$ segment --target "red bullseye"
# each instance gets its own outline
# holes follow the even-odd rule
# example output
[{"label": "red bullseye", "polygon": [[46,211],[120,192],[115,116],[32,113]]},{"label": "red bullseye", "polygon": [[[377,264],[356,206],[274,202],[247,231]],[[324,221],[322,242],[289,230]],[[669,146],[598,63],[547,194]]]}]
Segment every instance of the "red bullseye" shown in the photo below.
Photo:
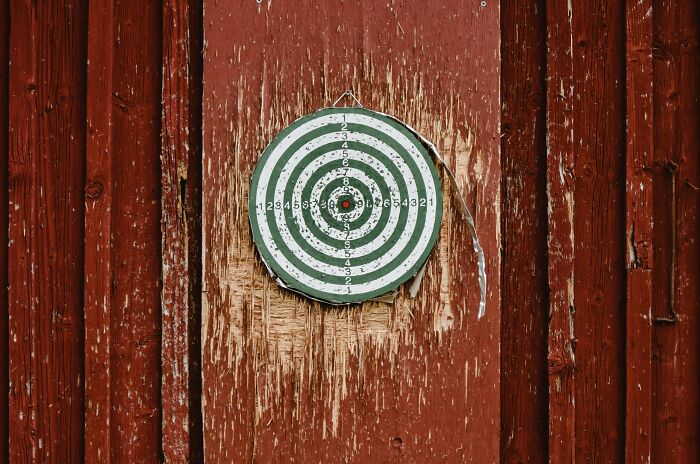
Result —
[{"label": "red bullseye", "polygon": [[348,200],[344,200],[342,203],[342,207],[346,209],[350,207],[350,202]]}]

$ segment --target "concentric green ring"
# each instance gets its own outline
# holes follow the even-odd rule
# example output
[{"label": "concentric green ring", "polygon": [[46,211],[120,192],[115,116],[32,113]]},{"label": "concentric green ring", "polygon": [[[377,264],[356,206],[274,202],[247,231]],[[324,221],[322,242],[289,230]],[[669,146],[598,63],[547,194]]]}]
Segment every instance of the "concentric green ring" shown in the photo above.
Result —
[{"label": "concentric green ring", "polygon": [[[328,108],[301,118],[280,133],[265,150],[252,176],[249,200],[249,215],[253,238],[263,260],[287,287],[316,299],[333,303],[347,303],[358,302],[381,295],[393,289],[414,275],[427,258],[437,239],[442,212],[442,196],[438,177],[429,154],[414,134],[403,125],[381,114],[358,108]],[[376,245],[361,268],[354,263],[361,258],[353,258],[351,267],[343,268],[343,259],[320,253],[308,243],[304,243],[299,224],[289,210],[280,211],[282,222],[278,224],[274,209],[267,211],[269,201],[275,203],[274,192],[278,179],[289,179],[280,199],[283,205],[291,194],[295,181],[294,173],[285,167],[305,144],[324,136],[330,140],[339,136],[348,137],[353,134],[376,145],[372,140],[379,140],[393,149],[402,160],[404,167],[414,180],[416,189],[413,198],[406,198],[407,202],[420,200],[428,203],[422,207],[409,207],[400,192],[401,200],[399,206],[399,218],[410,215],[416,222],[413,230],[408,233],[402,248],[397,243],[396,236],[401,237],[408,222],[399,222],[393,234],[384,241],[360,243],[366,236],[352,242],[353,249],[371,243]],[[350,284],[342,273],[334,275],[315,269],[313,263],[304,261],[307,254],[322,267],[337,267],[353,273]],[[359,151],[376,160],[384,156],[382,164],[388,168],[393,164],[380,150],[370,146]],[[332,245],[335,255],[343,252],[338,243],[318,230],[313,237],[323,237],[326,245]],[[388,216],[383,210],[372,236],[382,237],[381,226]],[[308,210],[301,211],[307,230],[311,229]],[[302,191],[302,198],[310,197],[309,180]],[[382,257],[396,249],[397,255],[388,261]],[[378,260],[386,261],[383,265],[373,269],[371,264]],[[425,182],[430,182],[434,191],[429,197]],[[365,196],[369,189],[360,190],[361,185],[351,184]],[[366,207],[360,218],[369,217],[370,208]],[[407,150],[419,154],[417,164]],[[308,164],[305,157],[296,170]],[[343,125],[341,118],[347,116],[349,122]],[[289,235],[289,244],[282,238],[285,234]],[[362,223],[358,222],[352,229],[356,230]],[[397,134],[397,140],[392,139],[392,132]],[[403,181],[400,174],[393,179]],[[370,177],[379,185],[378,178]],[[403,191],[408,195],[404,181]],[[424,197],[419,197],[418,191],[423,192]],[[366,151],[374,150],[378,155]],[[348,283],[346,294],[344,283]]]}]

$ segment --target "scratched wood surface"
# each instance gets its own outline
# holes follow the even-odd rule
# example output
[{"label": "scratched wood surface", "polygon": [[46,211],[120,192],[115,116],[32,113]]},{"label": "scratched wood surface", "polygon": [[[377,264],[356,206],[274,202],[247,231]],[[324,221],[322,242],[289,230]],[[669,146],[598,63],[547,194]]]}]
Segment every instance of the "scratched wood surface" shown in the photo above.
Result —
[{"label": "scratched wood surface", "polygon": [[[481,1],[299,2],[239,0],[204,4],[188,0],[93,2],[85,0],[0,0],[0,462],[200,462],[205,444],[207,463],[257,456],[258,462],[300,460],[311,462],[494,462],[519,463],[607,462],[700,463],[700,325],[700,205],[700,7],[695,0],[530,2],[522,0]],[[435,141],[457,171],[487,251],[490,292],[486,319],[477,322],[474,256],[447,180],[446,218],[420,296],[412,301],[401,295],[394,307],[377,304],[331,311],[280,291],[265,275],[250,246],[244,204],[248,175],[267,140],[294,118],[325,105],[350,86],[367,106],[398,115]]]},{"label": "scratched wood surface", "polygon": [[627,276],[626,355],[627,359],[626,398],[626,435],[625,462],[651,463],[652,441],[652,307],[654,260],[654,226],[653,181],[654,131],[648,129],[654,122],[653,102],[654,98],[652,51],[653,47],[653,9],[651,0],[630,4],[626,14],[627,107],[636,109],[628,114],[627,133],[626,180],[627,191],[626,204]]},{"label": "scratched wood surface", "polygon": [[[496,462],[499,455],[500,199],[499,2],[481,6],[476,2],[311,2],[245,2],[205,2],[203,229],[204,256],[202,333],[204,442],[205,458],[212,462],[251,460],[263,462],[371,462],[404,461]],[[376,303],[334,309],[280,290],[257,258],[249,234],[246,206],[249,176],[263,148],[278,131],[302,115],[329,104],[347,88],[353,89],[365,106],[395,115],[435,142],[455,171],[473,211],[486,257],[489,282],[486,316],[477,322],[478,294],[475,259],[464,220],[446,183],[445,219],[418,298],[409,300],[404,288],[394,305]]]},{"label": "scratched wood surface", "polygon": [[83,232],[83,181],[85,165],[85,106],[81,94],[85,86],[84,34],[86,18],[84,2],[66,2],[63,8],[54,8],[47,2],[36,3],[12,0],[10,4],[9,109],[9,235],[8,240],[9,300],[9,457],[14,462],[74,462],[83,455],[83,322],[82,299]]},{"label": "scratched wood surface", "polygon": [[9,346],[8,333],[8,258],[8,151],[9,144],[8,121],[9,116],[8,105],[9,65],[9,35],[10,31],[9,10],[9,0],[1,0],[0,5],[0,463],[5,464],[9,459],[8,424],[8,388],[9,384],[8,373],[8,350]]},{"label": "scratched wood surface", "polygon": [[501,230],[503,254],[502,265],[503,272],[501,338],[501,462],[515,464],[544,462],[547,458],[548,442],[547,426],[548,410],[547,360],[548,291],[547,284],[547,223],[546,168],[546,83],[546,13],[544,1],[510,0],[501,2],[502,60],[501,73],[502,119],[502,213]]},{"label": "scratched wood surface", "polygon": [[549,318],[547,339],[548,343],[549,463],[575,463],[575,368],[573,311],[574,307],[574,191],[574,139],[572,118],[574,101],[573,88],[573,33],[572,14],[561,1],[548,1],[546,6],[547,24],[547,135],[548,254]]},{"label": "scratched wood surface", "polygon": [[654,2],[654,129],[654,268],[654,289],[653,312],[656,323],[653,336],[653,440],[652,462],[700,462],[700,349],[700,303],[700,190],[700,77],[700,5],[696,2],[681,2],[665,0]]},{"label": "scratched wood surface", "polygon": [[573,216],[574,236],[574,300],[572,309],[576,380],[575,385],[575,404],[590,406],[577,409],[575,418],[576,460],[582,462],[620,462],[624,459],[625,415],[625,350],[625,286],[626,280],[625,239],[625,5],[621,2],[597,1],[594,7],[587,1],[572,2],[573,90],[572,121],[575,163],[574,168]]},{"label": "scratched wood surface", "polygon": [[549,234],[549,277],[551,293],[550,350],[550,462],[620,462],[624,459],[625,351],[619,348],[625,344],[625,177],[625,61],[625,5],[621,2],[595,2],[572,1],[565,5],[561,2],[548,2],[549,25],[548,62],[548,99],[549,141],[548,186],[550,198]]},{"label": "scratched wood surface", "polygon": [[168,462],[201,462],[202,456],[200,349],[201,315],[201,85],[202,12],[201,3],[184,0],[165,0],[163,6],[163,87],[161,169],[162,241],[162,398],[162,444],[164,460]]},{"label": "scratched wood surface", "polygon": [[160,147],[161,35],[152,33],[161,29],[161,9],[155,3],[123,2],[91,4],[89,11],[88,43],[87,128],[87,172],[84,181],[86,217],[85,228],[85,455],[85,462],[157,462],[161,455],[161,405],[160,401],[161,323]]}]

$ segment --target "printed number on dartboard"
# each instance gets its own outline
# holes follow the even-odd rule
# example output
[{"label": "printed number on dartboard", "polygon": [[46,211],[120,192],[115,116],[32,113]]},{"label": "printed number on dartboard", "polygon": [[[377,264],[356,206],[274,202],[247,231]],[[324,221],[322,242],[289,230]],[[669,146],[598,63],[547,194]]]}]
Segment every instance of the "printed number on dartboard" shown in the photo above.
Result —
[{"label": "printed number on dartboard", "polygon": [[[364,207],[371,208],[375,207],[380,208],[417,206],[422,207],[433,206],[433,200],[424,198],[406,198],[402,199],[374,199],[374,201],[366,201],[360,200],[355,204],[359,207]],[[285,209],[288,210],[306,210],[317,206],[322,209],[332,209],[332,204],[326,201],[320,201],[310,200],[312,201],[277,202],[257,203],[259,209],[268,211]]]}]

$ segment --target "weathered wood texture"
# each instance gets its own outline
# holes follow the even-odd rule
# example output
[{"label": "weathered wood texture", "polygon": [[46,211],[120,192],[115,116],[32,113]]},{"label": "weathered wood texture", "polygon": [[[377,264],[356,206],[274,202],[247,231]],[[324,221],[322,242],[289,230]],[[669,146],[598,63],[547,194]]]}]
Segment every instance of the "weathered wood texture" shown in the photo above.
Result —
[{"label": "weathered wood texture", "polygon": [[161,165],[163,286],[162,291],[162,430],[163,454],[166,462],[200,462],[202,458],[202,431],[200,402],[201,380],[199,365],[201,357],[200,339],[201,325],[201,138],[202,7],[200,3],[187,0],[165,0],[163,4],[163,93]]},{"label": "weathered wood texture", "polygon": [[[404,2],[383,4],[367,1],[305,2],[205,2],[203,231],[204,255],[202,337],[205,458],[212,462],[240,461],[363,462],[407,461],[496,462],[499,458],[500,191],[499,2]],[[257,259],[249,234],[246,205],[249,176],[264,146],[286,125],[302,115],[328,105],[347,88],[353,89],[365,106],[395,115],[435,142],[455,171],[473,209],[486,256],[489,285],[486,316],[477,322],[478,296],[475,259],[464,220],[446,183],[446,212],[437,248],[431,257],[419,297],[411,301],[403,290],[394,305],[376,303],[334,309],[280,290]]]},{"label": "weathered wood texture", "polygon": [[[552,463],[595,462],[694,463],[700,460],[700,240],[700,7],[696,0],[552,1],[478,1],[417,2],[235,0],[231,2],[168,0],[161,2],[62,0],[0,0],[0,462],[199,462],[226,462],[255,457],[258,461],[457,462]],[[448,182],[444,226],[418,299],[332,310],[278,290],[251,251],[245,207],[248,176],[264,145],[293,118],[330,103],[346,88],[354,88],[365,105],[397,115],[437,143],[467,194],[488,257],[489,297],[486,319],[476,321],[477,289],[472,249]]]},{"label": "weathered wood texture", "polygon": [[574,302],[570,309],[573,325],[575,364],[575,404],[589,407],[577,407],[575,416],[576,462],[622,462],[624,458],[625,416],[625,307],[626,288],[625,189],[625,2],[598,1],[572,1],[573,93],[571,118],[574,155],[573,177],[574,275]]},{"label": "weathered wood texture", "polygon": [[112,309],[112,277],[111,243],[113,234],[111,208],[113,200],[112,184],[113,107],[112,98],[114,73],[113,68],[113,5],[107,2],[100,8],[90,8],[88,22],[88,71],[90,79],[86,94],[87,106],[86,174],[85,191],[85,271],[84,297],[85,319],[85,426],[85,461],[110,461],[112,441],[111,415],[112,369],[112,333],[111,329]]},{"label": "weathered wood texture", "polygon": [[652,412],[652,318],[654,218],[653,187],[654,131],[648,128],[654,125],[652,56],[653,42],[653,9],[651,0],[629,2],[626,16],[627,108],[635,110],[627,112],[626,200],[627,256],[627,339],[626,348],[627,364],[626,393],[626,462],[651,463]]},{"label": "weathered wood texture", "polygon": [[9,114],[8,101],[9,71],[9,0],[0,0],[0,464],[8,463],[9,454],[8,429],[8,347],[8,258],[8,152],[9,144],[8,121]]},{"label": "weathered wood texture", "polygon": [[501,77],[502,111],[502,198],[503,206],[501,229],[503,255],[502,266],[501,372],[501,458],[504,463],[540,463],[546,461],[548,446],[547,421],[548,416],[547,371],[543,368],[547,363],[548,290],[547,283],[547,229],[546,160],[545,130],[546,14],[544,1],[508,0],[501,3],[502,56]]},{"label": "weathered wood texture", "polygon": [[85,57],[86,5],[81,1],[68,1],[57,4],[11,0],[10,4],[9,111],[9,390],[9,452],[12,462],[74,462],[83,456],[83,311],[82,306],[83,226],[83,183],[85,164]]},{"label": "weathered wood texture", "polygon": [[652,462],[698,462],[700,458],[700,313],[700,142],[700,19],[700,6],[698,2],[665,0],[653,3],[654,45],[654,168],[654,284],[653,311],[656,322],[653,335],[653,355]]},{"label": "weathered wood texture", "polygon": [[161,459],[160,365],[161,339],[160,155],[161,98],[161,7],[153,2],[121,1],[91,4],[87,34],[89,60],[87,94],[88,109],[87,174],[85,181],[86,232],[85,243],[85,320],[86,410],[85,457],[88,462],[152,462]]},{"label": "weathered wood texture", "polygon": [[562,1],[547,1],[547,150],[547,182],[546,186],[548,198],[548,280],[550,293],[548,334],[549,414],[549,463],[575,463],[575,344],[573,319],[574,315],[574,269],[575,237],[574,212],[575,206],[573,108],[575,101],[573,90],[573,22],[572,13]]}]

